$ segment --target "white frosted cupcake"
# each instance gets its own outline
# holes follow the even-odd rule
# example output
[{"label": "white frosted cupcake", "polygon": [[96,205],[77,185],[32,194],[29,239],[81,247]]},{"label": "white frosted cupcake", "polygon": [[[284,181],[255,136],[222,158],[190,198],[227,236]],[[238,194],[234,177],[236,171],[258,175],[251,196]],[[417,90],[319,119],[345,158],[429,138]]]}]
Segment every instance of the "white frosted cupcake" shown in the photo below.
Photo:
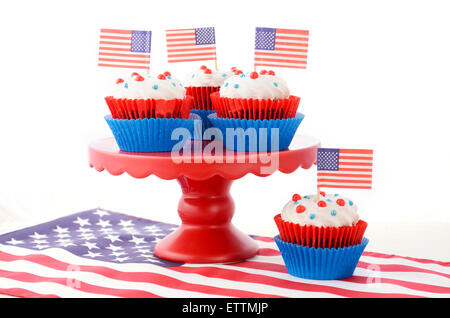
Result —
[{"label": "white frosted cupcake", "polygon": [[105,98],[113,118],[120,119],[159,118],[188,118],[190,110],[192,106],[192,97],[186,95],[186,90],[178,80],[171,77],[170,72],[166,72],[157,76],[145,75],[134,73],[127,79],[117,79],[115,88],[113,94]]},{"label": "white frosted cupcake", "polygon": [[299,97],[291,95],[287,83],[280,77],[275,75],[275,72],[262,70],[260,73],[255,72],[247,73],[246,74],[237,72],[225,81],[218,92],[212,94],[211,99],[219,117],[223,117],[245,119],[276,119],[291,118],[295,116],[300,101]]},{"label": "white frosted cupcake", "polygon": [[309,195],[301,196],[297,194],[293,195],[292,200],[286,203],[281,213],[275,216],[275,221],[279,229],[281,240],[288,242],[310,247],[331,248],[345,247],[360,244],[367,225],[365,221],[359,219],[358,211],[357,207],[352,200],[337,194],[326,194],[322,191],[317,201],[316,195]]},{"label": "white frosted cupcake", "polygon": [[232,72],[214,71],[203,65],[199,69],[192,72],[188,74],[183,83],[186,89],[186,94],[191,96],[194,98],[193,109],[209,110],[213,110],[213,109],[210,97],[211,93],[213,93],[219,90],[224,81],[232,75]]}]

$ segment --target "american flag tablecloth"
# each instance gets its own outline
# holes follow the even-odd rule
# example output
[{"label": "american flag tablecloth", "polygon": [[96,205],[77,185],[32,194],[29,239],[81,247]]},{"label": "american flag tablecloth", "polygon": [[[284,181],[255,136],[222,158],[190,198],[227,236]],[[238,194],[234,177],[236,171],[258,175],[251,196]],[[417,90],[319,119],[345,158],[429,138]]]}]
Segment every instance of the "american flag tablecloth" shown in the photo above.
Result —
[{"label": "american flag tablecloth", "polygon": [[79,213],[0,236],[0,293],[24,297],[256,297],[450,297],[450,263],[370,252],[365,251],[352,278],[330,281],[316,281],[297,278],[288,274],[273,238],[253,236],[260,246],[258,255],[246,261],[232,264],[180,264],[159,259],[153,255],[153,248],[158,241],[177,227],[173,225],[147,220],[109,211],[96,209]]}]

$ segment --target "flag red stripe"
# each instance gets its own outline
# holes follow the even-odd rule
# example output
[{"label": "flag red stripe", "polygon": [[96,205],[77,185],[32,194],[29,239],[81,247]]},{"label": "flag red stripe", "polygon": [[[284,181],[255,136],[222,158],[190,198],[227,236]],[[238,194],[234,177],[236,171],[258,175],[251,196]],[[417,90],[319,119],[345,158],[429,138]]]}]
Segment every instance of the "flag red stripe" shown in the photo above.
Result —
[{"label": "flag red stripe", "polygon": [[367,184],[371,184],[371,180],[367,180],[351,179],[342,179],[324,178],[318,178],[318,182],[330,182],[347,183],[358,183]]},{"label": "flag red stripe", "polygon": [[373,154],[373,150],[371,149],[339,149],[339,153],[358,154]]},{"label": "flag red stripe", "polygon": [[372,172],[372,169],[362,168],[341,168],[340,166],[339,171],[344,171],[361,172]]},{"label": "flag red stripe", "polygon": [[309,51],[307,49],[293,48],[276,48],[276,51],[295,52],[306,53]]},{"label": "flag red stripe", "polygon": [[193,38],[189,38],[175,39],[166,39],[168,43],[169,42],[178,42],[187,41],[191,41],[192,44],[195,40],[195,37],[191,37]]},{"label": "flag red stripe", "polygon": [[[138,298],[147,297],[158,298],[161,296],[145,291],[141,290],[121,289],[108,288],[100,286],[89,284],[80,280],[79,279],[80,285],[74,288],[80,291],[88,293],[123,297]],[[69,287],[71,287],[67,285],[67,278],[51,277],[46,277],[24,272],[15,272],[3,270],[0,269],[0,277],[7,277],[18,281],[30,283],[41,283],[43,282],[54,283]]]},{"label": "flag red stripe", "polygon": [[337,185],[323,184],[318,185],[321,187],[338,188],[356,189],[371,189],[371,186],[351,186]]},{"label": "flag red stripe", "polygon": [[273,277],[252,273],[247,273],[240,271],[207,266],[203,266],[201,267],[172,267],[171,270],[183,273],[194,273],[211,278],[220,278],[235,281],[252,283],[269,285],[275,287],[310,292],[316,292],[327,293],[345,297],[352,297],[356,298],[367,297],[421,297],[407,294],[387,293],[376,293],[360,291],[356,291],[332,286],[315,285]]},{"label": "flag red stripe", "polygon": [[358,177],[365,178],[369,178],[372,176],[369,174],[347,174],[335,173],[325,172],[327,173],[322,172],[318,172],[318,176],[322,176],[327,177],[325,176],[335,177],[333,176],[342,177],[353,177],[357,178]]},{"label": "flag red stripe", "polygon": [[409,257],[394,255],[390,254],[386,254],[375,252],[364,252],[364,256],[372,257],[389,259],[393,258],[397,258],[404,259],[408,260],[425,264],[434,264],[447,267],[450,267],[450,262],[445,262],[426,259],[424,259]]},{"label": "flag red stripe", "polygon": [[277,28],[276,31],[277,34],[281,33],[288,34],[308,35],[309,35],[309,30],[304,30],[286,29],[281,29]]},{"label": "flag red stripe", "polygon": [[[204,285],[185,282],[175,278],[157,273],[147,272],[123,272],[102,266],[95,266],[77,265],[81,272],[89,272],[98,274],[113,279],[124,281],[150,283],[157,284],[165,287],[204,293],[214,295],[218,295],[243,298],[256,297],[281,297],[276,295],[258,293],[242,290],[216,287]],[[70,264],[58,260],[46,255],[38,254],[34,254],[22,256],[5,253],[0,251],[0,261],[8,261],[25,260],[57,270],[66,271]]]},{"label": "flag red stripe", "polygon": [[117,45],[126,46],[130,46],[130,43],[119,42],[107,41],[100,41],[100,44],[105,45]]},{"label": "flag red stripe", "polygon": [[118,36],[100,35],[100,39],[104,39],[119,40],[126,40],[131,41],[132,38],[130,37]]},{"label": "flag red stripe", "polygon": [[[409,288],[417,291],[421,291],[433,293],[441,293],[443,294],[450,293],[450,287],[439,286],[430,284],[419,283],[387,278],[379,277],[380,283],[392,284],[397,286]],[[245,261],[228,265],[232,266],[269,271],[283,273],[288,273],[285,265],[263,262]],[[360,284],[367,284],[368,280],[375,278],[371,276],[353,276],[345,279],[341,279],[339,280]]]},{"label": "flag red stripe", "polygon": [[269,66],[276,67],[293,68],[306,69],[306,66],[289,65],[280,65],[267,63],[263,63],[259,62],[260,63],[255,63],[255,66]]},{"label": "flag red stripe", "polygon": [[277,51],[277,45],[284,45],[298,47],[308,47],[308,44],[306,43],[287,42],[281,41],[276,40],[275,44],[276,48]]},{"label": "flag red stripe", "polygon": [[372,166],[372,162],[343,162],[339,161],[339,165],[341,166],[342,165],[350,165],[355,166],[353,165],[362,166]]},{"label": "flag red stripe", "polygon": [[306,61],[296,60],[295,61],[293,60],[280,59],[268,58],[261,58],[255,57],[255,61],[261,61],[276,62],[280,62],[290,64],[304,64],[308,63]]},{"label": "flag red stripe", "polygon": [[208,52],[208,50],[214,50],[215,52],[215,47],[197,47],[195,48],[191,48],[173,49],[167,49],[168,53],[177,52],[197,51],[203,51]]},{"label": "flag red stripe", "polygon": [[369,157],[355,156],[339,156],[339,159],[354,160],[373,160],[373,157]]},{"label": "flag red stripe", "polygon": [[[389,272],[415,272],[431,274],[437,275],[450,279],[450,274],[443,273],[436,271],[431,270],[413,266],[398,264],[375,264],[379,267],[380,271]],[[374,265],[360,260],[357,266],[363,268],[369,268],[367,267],[372,266]]]},{"label": "flag red stripe", "polygon": [[148,60],[135,60],[121,59],[105,58],[101,58],[100,56],[99,61],[110,62],[117,62],[130,63],[147,64],[148,66],[149,62]]},{"label": "flag red stripe", "polygon": [[195,31],[191,31],[193,32],[182,33],[184,32],[176,33],[166,33],[166,37],[173,37],[188,36],[195,35]]},{"label": "flag red stripe", "polygon": [[[183,57],[198,56],[211,55],[211,52],[207,52],[207,51],[203,53],[195,53],[177,54],[168,54],[168,57],[169,59],[179,57]],[[215,49],[213,48],[212,52],[215,52]]]},{"label": "flag red stripe", "polygon": [[120,48],[104,47],[100,47],[99,49],[100,51],[104,50],[109,51],[117,51],[130,52],[131,49],[129,48]]},{"label": "flag red stripe", "polygon": [[167,43],[167,47],[178,47],[191,46],[196,45],[195,42],[191,42],[189,43],[185,43],[171,44]]},{"label": "flag red stripe", "polygon": [[276,56],[285,57],[302,58],[307,58],[307,55],[291,54],[276,53],[270,52],[263,52],[257,51],[256,50],[255,55],[268,56]]},{"label": "flag red stripe", "polygon": [[98,66],[109,67],[129,68],[144,69],[149,69],[149,66],[133,65],[127,65],[111,64],[99,63]]},{"label": "flag red stripe", "polygon": [[0,288],[0,294],[2,294],[16,297],[37,298],[60,298],[59,296],[51,294],[42,294],[36,293],[27,289],[19,288]]},{"label": "flag red stripe", "polygon": [[150,55],[138,55],[134,54],[118,53],[100,52],[99,51],[99,55],[110,56],[125,57],[129,57],[145,59],[149,59],[150,57]]},{"label": "flag red stripe", "polygon": [[101,33],[112,33],[123,34],[127,34],[131,35],[132,33],[132,31],[130,30],[126,30],[110,29],[101,29]]},{"label": "flag red stripe", "polygon": [[276,39],[288,40],[303,41],[308,41],[309,38],[307,37],[300,37],[284,36],[278,35],[277,34]]},{"label": "flag red stripe", "polygon": [[211,56],[209,57],[194,59],[180,59],[172,60],[168,60],[169,63],[180,62],[196,61],[209,60],[214,60],[215,58],[215,56]]},{"label": "flag red stripe", "polygon": [[166,32],[175,31],[195,31],[195,29],[191,28],[187,29],[174,29],[166,30]]}]

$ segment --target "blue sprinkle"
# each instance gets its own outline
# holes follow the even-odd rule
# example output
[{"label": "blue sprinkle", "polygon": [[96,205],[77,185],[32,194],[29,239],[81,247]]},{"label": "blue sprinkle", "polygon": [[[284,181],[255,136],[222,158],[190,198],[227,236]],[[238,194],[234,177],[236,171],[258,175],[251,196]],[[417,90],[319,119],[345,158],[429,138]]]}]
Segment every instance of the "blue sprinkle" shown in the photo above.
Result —
[{"label": "blue sprinkle", "polygon": [[338,213],[337,212],[336,210],[332,210],[331,213],[332,216],[334,216]]},{"label": "blue sprinkle", "polygon": [[230,83],[225,83],[224,87],[225,86],[226,88],[229,84]]},{"label": "blue sprinkle", "polygon": [[223,72],[222,77],[226,77],[227,75],[228,74],[224,73]]},{"label": "blue sprinkle", "polygon": [[156,89],[154,90],[158,89],[158,85],[154,84],[156,85],[153,85],[153,89]]},{"label": "blue sprinkle", "polygon": [[312,221],[315,217],[315,214],[310,214],[309,217]]},{"label": "blue sprinkle", "polygon": [[128,88],[128,83],[125,83],[124,86],[126,88]]},{"label": "blue sprinkle", "polygon": [[179,85],[180,86],[182,87],[183,86],[180,82]]},{"label": "blue sprinkle", "polygon": [[275,87],[278,87],[278,83],[276,82],[273,83]]},{"label": "blue sprinkle", "polygon": [[325,200],[328,202],[332,202],[333,201],[329,199]]},{"label": "blue sprinkle", "polygon": [[176,87],[175,86],[177,85],[173,82],[172,81],[172,86]]},{"label": "blue sprinkle", "polygon": [[339,194],[334,194],[335,197],[339,196]]},{"label": "blue sprinkle", "polygon": [[349,205],[352,206],[353,206],[353,201],[349,200]]},{"label": "blue sprinkle", "polygon": [[167,79],[171,79],[171,76],[167,76]]},{"label": "blue sprinkle", "polygon": [[309,199],[311,198],[308,196],[304,196],[304,198]]},{"label": "blue sprinkle", "polygon": [[246,77],[244,76],[246,75],[242,73],[241,75],[240,73],[240,78]]},{"label": "blue sprinkle", "polygon": [[239,86],[239,84],[234,84],[234,88],[238,88]]},{"label": "blue sprinkle", "polygon": [[299,201],[294,201],[294,205],[298,205],[299,203]]},{"label": "blue sprinkle", "polygon": [[192,74],[192,78],[194,78],[195,74]]}]

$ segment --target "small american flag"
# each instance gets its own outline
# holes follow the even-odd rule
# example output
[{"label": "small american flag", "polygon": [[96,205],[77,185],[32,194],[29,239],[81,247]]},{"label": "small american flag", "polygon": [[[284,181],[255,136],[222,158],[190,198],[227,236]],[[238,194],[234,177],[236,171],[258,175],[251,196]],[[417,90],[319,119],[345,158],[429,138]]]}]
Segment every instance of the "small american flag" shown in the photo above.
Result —
[{"label": "small american flag", "polygon": [[216,52],[215,31],[214,27],[204,27],[202,28],[179,29],[173,30],[167,30],[166,33],[167,43],[168,59],[168,63],[207,60],[216,60]]},{"label": "small american flag", "polygon": [[269,297],[450,297],[450,262],[428,260],[364,251],[353,276],[339,280],[317,281],[299,278],[289,275],[273,238],[257,236],[253,237],[259,246],[258,254],[254,257],[238,263],[222,264],[187,264],[170,262],[156,257],[153,252],[156,243],[178,227],[174,225],[153,221],[104,210],[96,209],[71,215],[9,233],[0,235],[0,294],[27,297],[166,297],[176,298],[221,297],[260,298]]},{"label": "small american flag", "polygon": [[306,69],[308,48],[309,30],[303,30],[256,27],[255,46],[255,66],[266,66],[281,67]]},{"label": "small american flag", "polygon": [[101,29],[100,36],[98,65],[105,67],[130,68],[135,69],[144,69],[149,70],[150,66],[151,36],[151,31],[124,30],[112,29]]},{"label": "small american flag", "polygon": [[342,188],[371,189],[372,185],[372,172],[373,150],[365,149],[345,149],[319,148],[317,155],[317,187]]}]

